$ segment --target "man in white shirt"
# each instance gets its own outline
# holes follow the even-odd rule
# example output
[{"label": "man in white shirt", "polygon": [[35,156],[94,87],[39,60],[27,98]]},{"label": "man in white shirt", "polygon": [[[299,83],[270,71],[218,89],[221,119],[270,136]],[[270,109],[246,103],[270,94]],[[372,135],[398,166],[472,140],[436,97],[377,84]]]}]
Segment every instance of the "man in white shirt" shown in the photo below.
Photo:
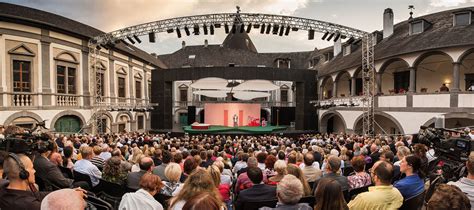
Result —
[{"label": "man in white shirt", "polygon": [[93,150],[91,147],[87,146],[83,148],[82,149],[81,153],[82,157],[83,158],[75,163],[73,169],[78,172],[84,174],[88,175],[90,176],[93,187],[94,187],[99,184],[100,179],[102,176],[102,172],[96,167],[98,166],[93,165],[91,161],[90,161],[93,157]]},{"label": "man in white shirt", "polygon": [[466,166],[468,173],[467,177],[462,178],[456,182],[450,182],[447,184],[458,186],[461,190],[461,191],[465,193],[469,199],[471,204],[471,208],[473,208],[474,206],[474,152],[471,152],[469,156],[467,163],[466,161]]}]

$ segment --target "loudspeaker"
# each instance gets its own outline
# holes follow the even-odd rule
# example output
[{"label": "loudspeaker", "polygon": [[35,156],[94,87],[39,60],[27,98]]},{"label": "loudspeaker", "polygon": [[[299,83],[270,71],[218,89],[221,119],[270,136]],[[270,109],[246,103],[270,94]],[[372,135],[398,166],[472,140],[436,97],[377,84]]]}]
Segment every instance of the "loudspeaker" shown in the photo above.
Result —
[{"label": "loudspeaker", "polygon": [[196,122],[196,107],[194,106],[188,106],[188,119],[187,124],[190,125],[195,122]]}]

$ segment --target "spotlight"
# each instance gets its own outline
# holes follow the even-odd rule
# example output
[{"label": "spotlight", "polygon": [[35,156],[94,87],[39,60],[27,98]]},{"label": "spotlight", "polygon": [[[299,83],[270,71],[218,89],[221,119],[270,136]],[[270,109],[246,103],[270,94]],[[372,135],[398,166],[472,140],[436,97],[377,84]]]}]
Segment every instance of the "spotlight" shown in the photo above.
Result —
[{"label": "spotlight", "polygon": [[227,23],[224,25],[225,29],[225,33],[228,34],[229,32],[229,27]]},{"label": "spotlight", "polygon": [[280,27],[279,36],[282,36],[284,32],[285,29],[284,26],[282,26]]},{"label": "spotlight", "polygon": [[167,29],[167,33],[173,33],[175,31],[172,29]]},{"label": "spotlight", "polygon": [[221,24],[219,23],[217,23],[213,25],[215,26],[213,27],[217,28],[221,28]]},{"label": "spotlight", "polygon": [[267,27],[265,33],[268,34],[270,33],[271,28],[271,24],[267,25]]},{"label": "spotlight", "polygon": [[199,25],[195,24],[197,25],[194,25],[193,29],[194,28],[193,34],[195,35],[199,35],[200,33]]},{"label": "spotlight", "polygon": [[278,34],[279,26],[280,25],[274,25],[273,28],[272,32],[274,35]]},{"label": "spotlight", "polygon": [[181,38],[181,33],[179,28],[176,28],[177,37],[180,38]]},{"label": "spotlight", "polygon": [[155,34],[154,32],[151,32],[147,35],[149,35],[149,42],[151,43],[155,43],[155,37],[156,39]]},{"label": "spotlight", "polygon": [[325,32],[325,33],[321,39],[323,40],[327,39],[326,38],[329,34],[329,32]]},{"label": "spotlight", "polygon": [[240,26],[240,33],[243,33],[245,30],[245,26],[246,25],[242,24]]},{"label": "spotlight", "polygon": [[135,44],[135,42],[131,37],[127,36],[128,41],[133,44]]},{"label": "spotlight", "polygon": [[101,49],[102,48],[98,45],[97,44],[96,49],[100,51]]},{"label": "spotlight", "polygon": [[214,35],[214,25],[211,25],[210,28],[210,34],[213,35]]},{"label": "spotlight", "polygon": [[206,24],[204,24],[203,27],[204,35],[208,35],[208,29]]},{"label": "spotlight", "polygon": [[296,27],[292,27],[291,30],[293,31],[297,31],[300,30]]},{"label": "spotlight", "polygon": [[285,36],[288,36],[290,31],[290,26],[287,26],[285,33]]},{"label": "spotlight", "polygon": [[348,37],[345,35],[341,35],[341,39],[346,39]]},{"label": "spotlight", "polygon": [[314,36],[315,30],[311,29],[308,31],[308,40],[313,40],[314,38]]},{"label": "spotlight", "polygon": [[122,41],[124,41],[120,39],[116,39],[115,41],[114,39],[114,44],[118,44]]},{"label": "spotlight", "polygon": [[265,31],[265,24],[262,24],[261,29],[260,27],[260,32],[262,35]]},{"label": "spotlight", "polygon": [[257,29],[260,28],[260,24],[256,24],[252,26],[254,27],[253,28]]},{"label": "spotlight", "polygon": [[327,39],[325,40],[329,41],[333,38],[334,34],[335,33],[331,33]]},{"label": "spotlight", "polygon": [[335,43],[340,37],[340,33],[336,33],[334,40]]},{"label": "spotlight", "polygon": [[350,37],[348,41],[345,43],[349,44],[353,43],[355,41],[354,37]]},{"label": "spotlight", "polygon": [[237,25],[233,24],[231,30],[234,35],[236,32],[236,26]]},{"label": "spotlight", "polygon": [[252,24],[251,23],[247,26],[246,33],[250,33],[250,32],[252,28]]},{"label": "spotlight", "polygon": [[138,43],[141,43],[141,41],[137,35],[135,35],[133,36]]},{"label": "spotlight", "polygon": [[191,35],[190,34],[190,33],[189,29],[186,25],[184,29],[187,36]]}]

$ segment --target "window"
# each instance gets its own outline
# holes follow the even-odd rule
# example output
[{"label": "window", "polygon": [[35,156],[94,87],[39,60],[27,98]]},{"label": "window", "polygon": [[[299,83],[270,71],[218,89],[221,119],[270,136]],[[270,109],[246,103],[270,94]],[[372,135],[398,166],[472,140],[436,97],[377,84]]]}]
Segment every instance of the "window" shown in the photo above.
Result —
[{"label": "window", "polygon": [[139,117],[138,115],[137,122],[137,129],[140,130],[144,129],[144,116],[140,115]]},{"label": "window", "polygon": [[104,73],[102,72],[97,72],[97,76],[99,80],[98,81],[98,88],[100,88],[100,94],[101,96],[105,96],[105,86],[102,84],[105,84],[105,80]]},{"label": "window", "polygon": [[124,98],[125,96],[126,98],[125,79],[124,77],[118,77],[118,97]]},{"label": "window", "polygon": [[411,31],[410,31],[411,33],[409,34],[417,34],[423,32],[423,21],[419,21],[411,23]]},{"label": "window", "polygon": [[402,93],[407,92],[409,87],[410,73],[409,71],[405,71],[401,72],[395,72],[394,75],[394,85],[395,93]]},{"label": "window", "polygon": [[277,67],[280,68],[290,68],[290,60],[284,59],[278,59],[277,62]]},{"label": "window", "polygon": [[288,102],[288,90],[286,89],[282,89],[280,95],[281,93],[281,102]]},{"label": "window", "polygon": [[141,81],[135,81],[135,97],[138,98],[142,98],[142,88]]},{"label": "window", "polygon": [[151,99],[151,89],[152,91],[151,85],[151,81],[148,81],[148,98]]},{"label": "window", "polygon": [[454,26],[463,26],[470,25],[471,23],[471,13],[469,12],[465,12],[463,13],[459,13],[454,15]]},{"label": "window", "polygon": [[57,65],[57,91],[58,93],[69,94],[75,94],[76,92],[75,87],[76,69],[72,67],[68,67],[60,65]]},{"label": "window", "polygon": [[343,56],[349,55],[351,52],[351,45],[349,44],[345,46],[344,45],[343,52]]},{"label": "window", "polygon": [[180,89],[180,101],[187,101],[187,89]]},{"label": "window", "polygon": [[14,92],[31,92],[31,81],[30,83],[31,64],[29,61],[13,60],[13,88]]},{"label": "window", "polygon": [[196,55],[189,55],[188,58],[191,59],[195,59],[196,57]]}]

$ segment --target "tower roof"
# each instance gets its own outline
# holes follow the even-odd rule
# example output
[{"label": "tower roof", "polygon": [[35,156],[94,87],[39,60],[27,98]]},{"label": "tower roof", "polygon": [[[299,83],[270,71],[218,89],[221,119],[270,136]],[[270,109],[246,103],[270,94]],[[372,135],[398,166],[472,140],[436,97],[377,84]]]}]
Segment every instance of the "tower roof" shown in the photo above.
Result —
[{"label": "tower roof", "polygon": [[242,21],[238,21],[239,16],[236,16],[235,19],[234,24],[236,27],[235,33],[234,34],[231,30],[228,34],[223,43],[223,46],[227,48],[235,49],[246,50],[254,52],[258,52],[257,51],[252,41],[245,30],[241,33],[240,34],[241,28],[242,25],[243,27]]}]

